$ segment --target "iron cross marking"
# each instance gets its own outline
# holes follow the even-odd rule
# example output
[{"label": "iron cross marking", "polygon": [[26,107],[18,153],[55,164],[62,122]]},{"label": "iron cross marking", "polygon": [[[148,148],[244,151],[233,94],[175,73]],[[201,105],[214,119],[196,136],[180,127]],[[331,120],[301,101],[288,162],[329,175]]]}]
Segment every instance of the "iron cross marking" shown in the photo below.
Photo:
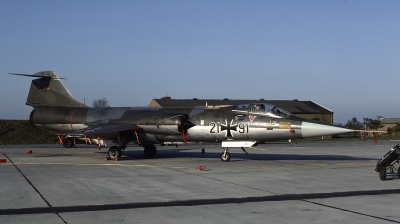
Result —
[{"label": "iron cross marking", "polygon": [[237,124],[233,124],[233,119],[230,119],[230,122],[227,121],[227,119],[225,119],[225,124],[221,124],[221,132],[224,131],[226,131],[225,137],[234,137],[231,132],[231,131],[235,131],[236,133],[236,128]]}]

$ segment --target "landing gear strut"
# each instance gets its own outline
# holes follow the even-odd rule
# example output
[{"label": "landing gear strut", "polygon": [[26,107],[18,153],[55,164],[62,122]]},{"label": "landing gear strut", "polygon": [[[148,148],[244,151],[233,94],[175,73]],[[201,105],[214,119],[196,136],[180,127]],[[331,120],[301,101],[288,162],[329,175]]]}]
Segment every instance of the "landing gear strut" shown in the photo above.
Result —
[{"label": "landing gear strut", "polygon": [[229,152],[228,153],[228,148],[223,148],[224,151],[221,153],[221,159],[223,162],[227,162],[230,161],[231,156]]}]

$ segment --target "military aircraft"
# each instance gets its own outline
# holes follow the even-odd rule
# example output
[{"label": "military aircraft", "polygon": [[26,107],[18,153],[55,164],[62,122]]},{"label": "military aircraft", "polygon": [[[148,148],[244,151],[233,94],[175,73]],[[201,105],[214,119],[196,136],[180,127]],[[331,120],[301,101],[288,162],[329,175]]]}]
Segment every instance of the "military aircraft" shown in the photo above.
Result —
[{"label": "military aircraft", "polygon": [[255,103],[239,105],[206,105],[201,107],[181,108],[139,107],[91,108],[77,101],[67,89],[55,72],[51,71],[43,71],[31,75],[11,73],[11,74],[38,78],[32,81],[26,104],[34,108],[30,115],[30,122],[37,127],[58,132],[65,146],[72,147],[75,138],[83,138],[96,142],[100,146],[103,142],[110,146],[108,153],[109,158],[114,159],[119,158],[129,142],[133,142],[144,147],[144,155],[151,157],[157,155],[157,150],[154,144],[163,144],[167,142],[220,142],[222,146],[221,161],[229,161],[231,156],[228,150],[232,147],[238,147],[247,153],[244,148],[256,145],[260,142],[283,139],[296,139],[352,132],[353,130],[334,126],[298,117],[274,105],[263,103]]}]

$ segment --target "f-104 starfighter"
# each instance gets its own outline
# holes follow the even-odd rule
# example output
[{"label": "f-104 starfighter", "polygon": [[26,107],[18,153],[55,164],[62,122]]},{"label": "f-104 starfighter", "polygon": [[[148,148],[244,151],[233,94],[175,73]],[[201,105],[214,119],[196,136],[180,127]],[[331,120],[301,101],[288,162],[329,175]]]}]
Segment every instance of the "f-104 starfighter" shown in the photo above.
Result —
[{"label": "f-104 starfighter", "polygon": [[175,108],[149,107],[127,107],[91,108],[81,103],[74,98],[54,71],[43,71],[31,75],[25,74],[11,74],[38,78],[32,81],[26,104],[33,107],[30,117],[31,123],[37,127],[57,132],[62,139],[64,146],[73,147],[75,138],[86,139],[97,144],[110,146],[107,156],[112,159],[119,158],[129,142],[133,142],[144,147],[144,154],[151,157],[157,154],[155,144],[201,142],[220,142],[222,147],[221,161],[229,161],[231,157],[228,149],[237,147],[246,152],[244,148],[253,146],[261,142],[276,140],[299,139],[352,132],[353,130],[298,117],[283,109],[267,103],[254,103],[238,105],[208,105],[195,107]]}]

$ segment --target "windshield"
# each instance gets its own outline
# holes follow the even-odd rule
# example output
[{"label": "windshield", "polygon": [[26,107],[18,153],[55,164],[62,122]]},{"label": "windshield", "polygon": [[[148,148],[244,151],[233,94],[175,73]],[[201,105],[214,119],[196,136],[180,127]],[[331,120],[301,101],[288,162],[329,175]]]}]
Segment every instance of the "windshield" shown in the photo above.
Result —
[{"label": "windshield", "polygon": [[283,109],[273,105],[264,103],[253,103],[255,104],[250,104],[248,110],[249,114],[263,114],[267,116],[281,118],[294,116],[294,115],[287,111]]},{"label": "windshield", "polygon": [[294,115],[287,111],[283,109],[278,107],[274,107],[272,111],[271,109],[271,113],[272,113],[277,116],[280,117],[289,117],[294,116]]},{"label": "windshield", "polygon": [[249,111],[255,113],[265,113],[266,111],[265,105],[263,104],[251,104],[249,108]]}]

